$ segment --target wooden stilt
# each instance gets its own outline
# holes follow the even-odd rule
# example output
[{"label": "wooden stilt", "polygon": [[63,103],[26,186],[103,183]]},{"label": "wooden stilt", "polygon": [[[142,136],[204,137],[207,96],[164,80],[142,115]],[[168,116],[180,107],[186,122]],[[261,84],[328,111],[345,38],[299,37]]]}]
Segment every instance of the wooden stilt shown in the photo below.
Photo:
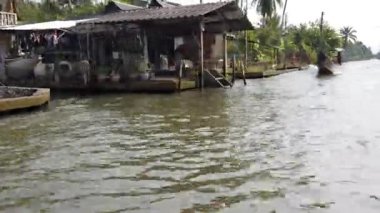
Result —
[{"label": "wooden stilt", "polygon": [[79,33],[78,38],[79,52],[79,57],[81,61],[83,58],[84,52],[83,54],[82,40],[83,38]]},{"label": "wooden stilt", "polygon": [[183,69],[183,63],[181,60],[180,65],[180,67],[178,73],[178,91],[181,91],[182,83]]},{"label": "wooden stilt", "polygon": [[245,55],[244,62],[246,68],[248,65],[248,33],[249,32],[245,31]]},{"label": "wooden stilt", "polygon": [[154,45],[153,43],[154,49],[154,68],[155,70],[159,70],[161,69],[160,56],[160,51],[161,51],[160,49],[159,40],[161,40],[161,35],[159,35],[161,34],[157,35],[153,38],[154,40],[153,39]]},{"label": "wooden stilt", "polygon": [[144,60],[146,65],[150,64],[149,63],[149,59],[148,44],[148,34],[145,30],[143,33],[144,39]]},{"label": "wooden stilt", "polygon": [[90,58],[90,35],[91,34],[87,33],[86,38],[86,44],[87,48],[86,46],[87,52],[87,60],[91,59]]},{"label": "wooden stilt", "polygon": [[203,89],[204,87],[204,27],[203,22],[200,22],[199,28],[200,32],[200,69],[201,73],[200,74],[200,88]]},{"label": "wooden stilt", "polygon": [[90,54],[90,58],[93,60],[97,60],[97,53],[96,49],[99,47],[95,44],[97,44],[96,41],[97,43],[96,39],[96,35],[94,33],[93,36],[90,36],[90,49],[89,47]]},{"label": "wooden stilt", "polygon": [[227,51],[228,51],[227,35],[225,32],[223,35],[223,49],[224,47],[223,60],[224,64],[223,65],[223,73],[224,77],[227,77],[227,72],[228,64],[227,60],[228,56],[227,53],[228,55]]},{"label": "wooden stilt", "polygon": [[232,71],[233,72],[232,79],[232,83],[234,84],[236,77],[236,55],[233,56]]},{"label": "wooden stilt", "polygon": [[278,67],[280,63],[279,55],[279,51],[276,47],[275,51],[276,65],[276,67]]},{"label": "wooden stilt", "polygon": [[246,79],[246,75],[245,75],[247,67],[246,69],[246,66],[243,64],[245,63],[241,61],[240,64],[241,71],[242,73],[243,80],[245,87],[247,84]]}]

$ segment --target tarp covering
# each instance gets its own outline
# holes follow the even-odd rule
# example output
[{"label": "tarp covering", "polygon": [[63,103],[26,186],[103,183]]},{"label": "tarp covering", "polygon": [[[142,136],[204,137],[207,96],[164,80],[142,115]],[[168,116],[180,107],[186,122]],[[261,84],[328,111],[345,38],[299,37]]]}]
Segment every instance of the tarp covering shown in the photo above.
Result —
[{"label": "tarp covering", "polygon": [[58,21],[54,21],[38,23],[22,25],[0,28],[0,32],[1,30],[16,31],[33,31],[52,30],[67,29],[75,27],[78,23],[84,22],[92,20],[93,19],[88,19],[84,20],[76,20]]}]

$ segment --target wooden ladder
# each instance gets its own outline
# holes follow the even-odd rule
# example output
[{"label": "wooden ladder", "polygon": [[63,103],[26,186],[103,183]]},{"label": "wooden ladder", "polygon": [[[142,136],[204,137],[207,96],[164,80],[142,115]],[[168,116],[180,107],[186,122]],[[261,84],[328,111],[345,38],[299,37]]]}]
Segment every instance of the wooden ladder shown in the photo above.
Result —
[{"label": "wooden ladder", "polygon": [[233,86],[233,84],[229,81],[221,74],[216,71],[212,70],[211,71],[207,70],[204,71],[207,72],[218,84],[221,87],[227,89],[225,88],[229,88]]}]

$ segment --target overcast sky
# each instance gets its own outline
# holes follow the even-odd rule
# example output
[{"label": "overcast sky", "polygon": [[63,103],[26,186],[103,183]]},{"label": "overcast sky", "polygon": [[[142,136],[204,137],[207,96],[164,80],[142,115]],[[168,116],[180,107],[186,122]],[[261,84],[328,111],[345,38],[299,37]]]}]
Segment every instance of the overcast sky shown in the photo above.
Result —
[{"label": "overcast sky", "polygon": [[[358,1],[348,0],[288,0],[288,20],[289,24],[294,24],[305,23],[310,21],[314,21],[320,17],[322,11],[325,11],[325,20],[337,29],[339,29],[344,26],[352,26],[358,31],[357,35],[359,40],[363,41],[367,45],[371,46],[374,52],[380,51],[380,0],[362,0]],[[253,7],[249,12],[249,16],[252,23],[257,23],[260,21]],[[199,3],[199,0],[171,0],[171,1],[183,4],[194,4]],[[204,0],[204,2],[217,2],[220,0]]]}]

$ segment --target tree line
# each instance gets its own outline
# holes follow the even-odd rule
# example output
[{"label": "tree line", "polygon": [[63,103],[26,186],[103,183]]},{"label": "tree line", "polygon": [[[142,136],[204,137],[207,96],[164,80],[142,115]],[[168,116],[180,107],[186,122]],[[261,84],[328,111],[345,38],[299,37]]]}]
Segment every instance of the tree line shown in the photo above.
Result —
[{"label": "tree line", "polygon": [[[259,61],[269,61],[274,59],[273,48],[278,51],[282,58],[288,58],[296,56],[303,59],[306,62],[315,63],[317,59],[317,52],[322,49],[331,55],[336,54],[335,51],[338,48],[344,48],[343,56],[345,61],[369,59],[373,57],[372,50],[361,42],[357,40],[356,31],[351,27],[342,27],[339,31],[330,26],[327,22],[323,24],[322,33],[321,32],[321,20],[316,17],[316,21],[297,25],[288,25],[287,20],[287,10],[288,0],[237,0],[238,4],[247,11],[249,7],[254,7],[261,16],[261,20],[258,28],[253,31],[249,32],[248,38],[250,42],[249,48],[250,58]],[[231,48],[233,53],[238,53],[242,46],[242,44]]]},{"label": "tree line", "polygon": [[25,23],[31,23],[48,21],[55,20],[62,20],[80,17],[96,14],[103,10],[105,4],[97,4],[91,0],[43,0],[39,2],[31,0],[24,0],[19,2],[17,6],[18,16],[20,22]]}]

